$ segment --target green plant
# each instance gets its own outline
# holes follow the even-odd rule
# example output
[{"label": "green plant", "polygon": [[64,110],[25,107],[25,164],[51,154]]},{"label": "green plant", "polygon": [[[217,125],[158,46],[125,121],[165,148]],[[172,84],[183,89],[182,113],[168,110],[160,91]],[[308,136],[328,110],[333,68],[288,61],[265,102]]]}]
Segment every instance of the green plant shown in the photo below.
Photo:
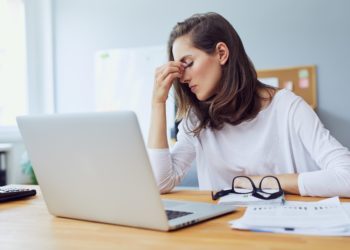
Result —
[{"label": "green plant", "polygon": [[31,184],[38,184],[34,171],[32,167],[32,165],[30,161],[29,160],[23,163],[22,164],[22,169],[23,173],[29,176],[31,181]]}]

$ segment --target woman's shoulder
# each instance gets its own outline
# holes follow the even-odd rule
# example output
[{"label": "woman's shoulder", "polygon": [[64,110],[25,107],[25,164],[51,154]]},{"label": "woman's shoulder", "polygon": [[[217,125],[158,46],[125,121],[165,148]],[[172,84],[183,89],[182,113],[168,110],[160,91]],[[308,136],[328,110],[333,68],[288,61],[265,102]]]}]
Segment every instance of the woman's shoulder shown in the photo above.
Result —
[{"label": "woman's shoulder", "polygon": [[300,96],[288,89],[279,89],[281,90],[277,91],[272,102],[270,106],[271,113],[277,116],[287,117],[285,116],[287,116],[290,121],[294,121],[296,117],[296,116],[301,117],[313,115],[314,111],[310,105]]},{"label": "woman's shoulder", "polygon": [[271,104],[272,104],[278,107],[283,108],[289,107],[303,99],[301,97],[295,94],[295,93],[288,89],[278,89],[280,90],[276,90],[276,91]]},{"label": "woman's shoulder", "polygon": [[299,103],[304,101],[303,100],[303,99],[288,89],[276,89],[272,92],[270,92],[270,94],[272,98],[271,99],[267,98],[264,99],[269,101],[265,101],[265,106],[263,102],[261,111],[259,113],[260,117],[262,115],[268,114],[276,116],[284,116],[289,113],[293,113],[298,106],[300,106]]}]

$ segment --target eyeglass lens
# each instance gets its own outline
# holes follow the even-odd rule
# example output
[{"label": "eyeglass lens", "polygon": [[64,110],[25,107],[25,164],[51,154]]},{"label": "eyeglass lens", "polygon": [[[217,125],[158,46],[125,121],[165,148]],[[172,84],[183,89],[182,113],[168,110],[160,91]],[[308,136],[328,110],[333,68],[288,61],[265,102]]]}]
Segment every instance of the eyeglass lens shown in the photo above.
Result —
[{"label": "eyeglass lens", "polygon": [[232,185],[232,189],[233,189],[235,193],[245,194],[254,192],[256,188],[255,188],[254,184],[250,178],[246,176],[236,176],[233,180]]},{"label": "eyeglass lens", "polygon": [[278,192],[280,189],[280,187],[278,181],[275,177],[271,176],[266,176],[261,180],[259,188],[262,192],[266,193],[270,193],[270,194]]}]

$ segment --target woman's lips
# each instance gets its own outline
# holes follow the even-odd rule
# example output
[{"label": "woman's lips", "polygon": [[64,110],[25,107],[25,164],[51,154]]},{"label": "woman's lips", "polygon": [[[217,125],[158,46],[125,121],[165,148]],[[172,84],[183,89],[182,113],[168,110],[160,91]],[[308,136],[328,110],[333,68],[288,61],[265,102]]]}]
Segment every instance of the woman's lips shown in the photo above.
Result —
[{"label": "woman's lips", "polygon": [[197,87],[196,85],[192,85],[194,86],[190,86],[191,91],[194,92],[196,91]]}]

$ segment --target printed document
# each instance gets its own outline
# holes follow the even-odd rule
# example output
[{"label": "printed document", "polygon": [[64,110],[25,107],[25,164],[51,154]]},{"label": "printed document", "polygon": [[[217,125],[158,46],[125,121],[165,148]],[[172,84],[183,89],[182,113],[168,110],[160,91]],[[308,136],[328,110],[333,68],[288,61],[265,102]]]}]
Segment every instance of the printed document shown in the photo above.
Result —
[{"label": "printed document", "polygon": [[337,197],[317,202],[295,202],[297,201],[288,202],[284,205],[272,205],[250,206],[247,209],[243,217],[236,220],[230,221],[231,227],[237,229],[257,231],[281,233],[307,234],[312,235],[350,235],[350,206],[344,203],[340,203],[339,198]]}]

